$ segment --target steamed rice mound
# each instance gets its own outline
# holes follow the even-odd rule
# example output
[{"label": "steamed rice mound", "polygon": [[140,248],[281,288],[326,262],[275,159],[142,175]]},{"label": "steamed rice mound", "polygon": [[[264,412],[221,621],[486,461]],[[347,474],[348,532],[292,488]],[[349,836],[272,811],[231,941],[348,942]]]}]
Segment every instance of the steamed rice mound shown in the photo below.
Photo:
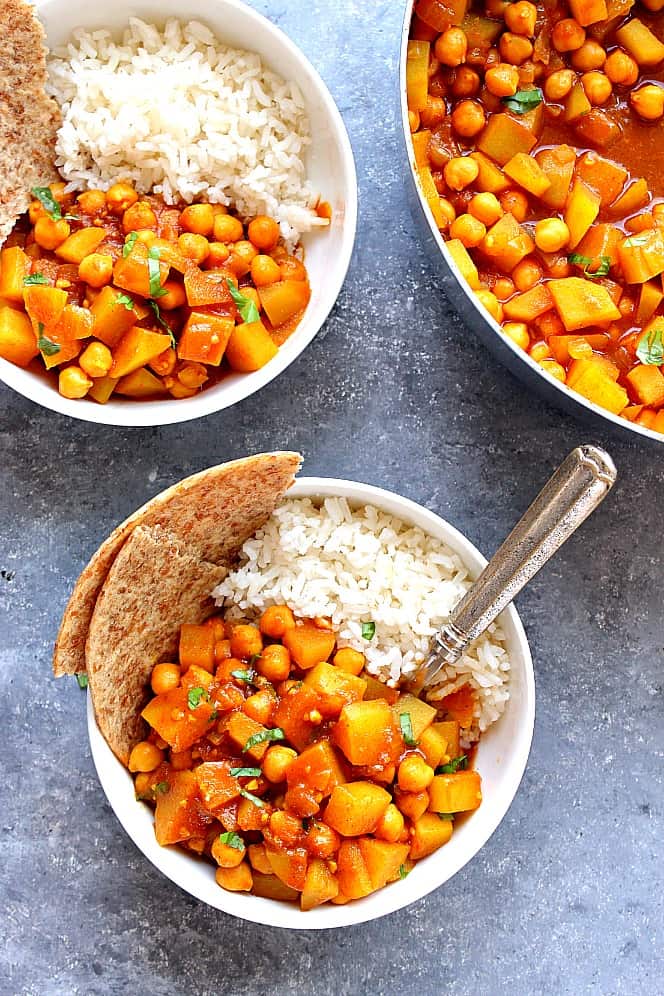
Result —
[{"label": "steamed rice mound", "polygon": [[[243,544],[237,565],[212,593],[230,618],[256,618],[267,606],[285,603],[300,617],[329,616],[339,635],[338,646],[350,646],[366,654],[368,671],[393,684],[403,675],[412,674],[427,654],[431,638],[472,583],[466,567],[449,547],[420,530],[370,505],[352,511],[345,499],[327,498],[319,508],[309,499],[289,499],[280,504],[264,527]],[[444,679],[429,692],[429,699],[440,699],[470,681],[477,694],[474,721],[464,740],[468,745],[501,715],[508,699],[510,663],[501,629],[494,623],[458,662],[440,672]],[[376,633],[370,642],[362,637],[362,622],[373,621]]]},{"label": "steamed rice mound", "polygon": [[312,210],[318,198],[307,182],[303,155],[310,141],[304,98],[295,84],[266,69],[257,54],[223,46],[202,23],[167,20],[164,31],[133,17],[118,43],[107,30],[77,30],[68,46],[57,50],[49,62],[49,90],[62,108],[63,120],[57,139],[57,166],[71,190],[93,187],[105,189],[118,180],[130,181],[139,192],[162,194],[167,204],[199,198],[233,207],[244,218],[265,214],[279,220],[283,237],[291,243],[316,225],[326,224]]}]

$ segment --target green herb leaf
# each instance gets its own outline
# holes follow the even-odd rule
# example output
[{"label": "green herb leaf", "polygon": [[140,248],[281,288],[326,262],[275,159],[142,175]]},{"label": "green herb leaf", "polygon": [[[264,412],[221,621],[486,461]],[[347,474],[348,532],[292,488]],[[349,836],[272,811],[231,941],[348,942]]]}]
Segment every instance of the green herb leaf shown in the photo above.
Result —
[{"label": "green herb leaf", "polygon": [[664,319],[660,319],[648,332],[641,337],[636,350],[636,355],[642,364],[659,366],[664,364]]},{"label": "green herb leaf", "polygon": [[156,793],[166,794],[169,790],[169,782],[163,781],[155,784],[152,790]]},{"label": "green herb leaf", "polygon": [[518,114],[524,114],[538,106],[542,102],[543,98],[542,90],[538,88],[533,89],[518,91],[512,96],[507,96],[502,98],[502,103],[510,110]]},{"label": "green herb leaf", "polygon": [[150,297],[155,298],[161,297],[169,293],[161,285],[161,273],[159,265],[160,255],[160,251],[158,247],[153,246],[148,249],[148,268],[150,291]]},{"label": "green herb leaf", "polygon": [[403,738],[406,745],[412,747],[416,746],[416,741],[414,737],[410,714],[405,712],[400,714],[399,721]]},{"label": "green herb leaf", "polygon": [[240,787],[239,794],[243,797],[250,801],[259,808],[263,808],[265,804],[264,804],[263,800],[244,789]]},{"label": "green herb leaf", "polygon": [[44,324],[40,322],[38,324],[38,331],[39,333],[37,343],[39,349],[45,356],[53,356],[60,352],[61,346],[44,336]]},{"label": "green herb leaf", "polygon": [[230,770],[230,775],[234,777],[250,777],[257,778],[262,776],[262,772],[260,768],[256,767],[232,767]]},{"label": "green herb leaf", "polygon": [[124,294],[119,294],[116,299],[116,303],[124,305],[125,309],[130,311],[135,310],[135,303],[128,295]]},{"label": "green herb leaf", "polygon": [[592,280],[607,276],[611,267],[611,257],[603,255],[599,257],[600,261],[599,265],[594,269],[590,269],[593,262],[591,258],[581,254],[575,253],[570,253],[567,258],[569,263],[580,265],[584,267],[583,272],[586,277]]},{"label": "green herb leaf", "polygon": [[271,741],[279,741],[285,739],[285,735],[282,729],[277,727],[277,728],[260,731],[249,738],[242,749],[243,754],[260,743]]},{"label": "green herb leaf", "polygon": [[403,863],[399,868],[399,878],[403,880],[404,879],[405,879],[410,872],[410,870],[406,869],[405,865]]},{"label": "green herb leaf", "polygon": [[372,621],[367,621],[361,623],[361,635],[364,640],[370,641],[374,637],[376,629],[376,624]]},{"label": "green herb leaf", "polygon": [[244,323],[252,323],[260,320],[260,314],[254,302],[250,299],[244,296],[234,285],[230,280],[226,279],[226,283],[233,299],[238,309],[240,315]]},{"label": "green herb leaf", "polygon": [[194,687],[189,690],[187,698],[188,707],[191,711],[197,708],[203,700],[209,701],[210,696],[206,689],[199,687]]},{"label": "green herb leaf", "polygon": [[245,683],[251,685],[256,677],[256,672],[250,668],[248,669],[238,669],[231,672],[231,676],[237,680]]},{"label": "green herb leaf", "polygon": [[36,272],[25,277],[23,281],[25,286],[36,285],[47,285],[49,282],[47,278],[42,273]]},{"label": "green herb leaf", "polygon": [[123,258],[127,258],[132,251],[138,239],[138,233],[135,231],[131,231],[126,237],[124,245],[122,254]]},{"label": "green herb leaf", "polygon": [[467,755],[464,754],[452,760],[449,763],[436,767],[436,774],[455,773],[460,770],[465,770],[468,766],[468,760]]},{"label": "green herb leaf", "polygon": [[224,844],[240,851],[245,850],[245,845],[242,837],[238,834],[232,831],[228,831],[219,835],[220,842]]},{"label": "green herb leaf", "polygon": [[80,689],[87,689],[88,685],[88,678],[87,674],[83,673],[78,673],[80,674],[76,674],[76,678],[78,685]]},{"label": "green herb leaf", "polygon": [[438,813],[439,819],[443,821],[454,821],[455,813]]},{"label": "green herb leaf", "polygon": [[[174,334],[170,327],[161,315],[161,314],[158,304],[153,300],[147,300],[146,304],[150,307],[154,314],[156,322],[160,325],[164,332],[170,337],[171,343],[170,342],[171,348],[176,349],[177,343]],[[161,294],[157,296],[164,296]]]},{"label": "green herb leaf", "polygon": [[46,187],[33,187],[31,190],[32,195],[40,202],[52,220],[62,220],[62,213],[60,205],[54,197],[50,189],[47,185]]}]

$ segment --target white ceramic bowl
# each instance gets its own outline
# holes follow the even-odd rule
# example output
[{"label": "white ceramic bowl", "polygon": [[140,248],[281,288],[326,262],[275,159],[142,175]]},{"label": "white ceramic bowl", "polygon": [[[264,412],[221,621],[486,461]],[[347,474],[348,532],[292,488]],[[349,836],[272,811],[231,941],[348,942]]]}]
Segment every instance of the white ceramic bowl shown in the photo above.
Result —
[{"label": "white ceramic bowl", "polygon": [[[99,732],[88,695],[88,727],[93,758],[103,788],[116,815],[135,844],[160,871],[187,892],[214,908],[257,923],[296,929],[318,929],[348,926],[381,917],[416,901],[447,881],[478,852],[504,817],[519,786],[529,754],[534,724],[535,694],[532,661],[526,636],[516,611],[511,605],[500,617],[511,659],[511,695],[503,716],[481,737],[475,764],[482,777],[483,801],[481,807],[458,825],[448,845],[418,863],[407,877],[365,898],[338,906],[327,904],[305,913],[294,905],[221,889],[215,882],[213,866],[175,847],[161,847],[155,840],[152,811],[135,799],[132,777],[115,757]],[[450,545],[476,577],[487,561],[463,535],[428,509],[390,492],[358,483],[322,478],[301,478],[289,492],[289,497],[345,497],[355,506],[370,503],[413,524]]]},{"label": "white ceramic bowl", "polygon": [[272,361],[255,373],[230,375],[191,399],[148,401],[112,398],[105,406],[90,400],[69,400],[60,396],[53,382],[0,359],[0,379],[24,396],[56,412],[96,423],[129,426],[150,426],[184,422],[228,407],[246,398],[275,378],[301,353],[323,325],[340,292],[349,264],[355,236],[357,212],[357,182],[351,146],[342,118],[325,84],[305,57],[280,29],[239,0],[119,0],[102,6],[78,0],[37,0],[36,4],[51,48],[63,44],[77,27],[121,30],[132,15],[161,25],[169,17],[201,20],[229,45],[258,52],[268,67],[297,83],[304,95],[310,120],[312,141],[305,158],[310,182],[332,206],[333,216],[329,229],[316,231],[302,237],[313,295],[301,323]]}]

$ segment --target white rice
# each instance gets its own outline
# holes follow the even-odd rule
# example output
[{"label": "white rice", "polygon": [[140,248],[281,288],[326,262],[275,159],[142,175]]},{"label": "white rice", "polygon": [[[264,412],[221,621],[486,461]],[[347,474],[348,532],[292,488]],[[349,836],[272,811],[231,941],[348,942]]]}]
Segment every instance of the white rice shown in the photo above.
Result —
[{"label": "white rice", "polygon": [[[367,655],[367,670],[394,685],[401,675],[411,674],[427,654],[430,639],[471,584],[467,569],[456,554],[441,541],[370,505],[352,511],[345,499],[328,498],[319,509],[308,499],[284,500],[263,528],[244,544],[237,566],[212,593],[231,618],[253,618],[272,604],[286,604],[300,617],[329,616],[337,631],[339,646],[351,646]],[[476,693],[475,717],[465,739],[466,746],[500,716],[509,697],[510,663],[501,629],[494,623],[456,665],[445,668],[443,681],[430,692],[429,699],[440,699],[470,681]],[[376,633],[370,641],[362,638],[362,622],[373,621]]]},{"label": "white rice", "polygon": [[292,244],[314,226],[328,224],[312,210],[318,198],[307,182],[303,153],[311,140],[303,96],[295,84],[266,69],[257,54],[223,46],[203,23],[167,20],[164,31],[133,17],[118,44],[108,30],[76,30],[68,45],[56,51],[49,61],[49,90],[61,107],[64,116],[56,145],[57,165],[70,190],[109,186],[119,179],[131,181],[141,193],[157,192],[169,203],[202,199],[233,206],[243,218],[266,214],[280,221],[282,236]]}]

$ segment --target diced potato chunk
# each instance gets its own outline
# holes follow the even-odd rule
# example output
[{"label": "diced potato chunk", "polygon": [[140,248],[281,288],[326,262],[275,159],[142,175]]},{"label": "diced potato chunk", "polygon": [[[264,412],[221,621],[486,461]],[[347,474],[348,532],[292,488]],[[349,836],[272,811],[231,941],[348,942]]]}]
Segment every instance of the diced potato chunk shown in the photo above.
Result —
[{"label": "diced potato chunk", "polygon": [[167,791],[156,793],[155,832],[157,842],[162,846],[176,843],[194,837],[204,836],[212,823],[212,819],[202,808],[200,804],[198,781],[193,771],[180,771],[171,773]]},{"label": "diced potato chunk", "polygon": [[432,172],[427,164],[418,167],[417,172],[422,192],[433,216],[436,226],[440,229],[445,227],[446,220],[441,209],[440,202],[440,196],[434,182]]},{"label": "diced potato chunk", "polygon": [[452,813],[470,811],[478,808],[482,799],[480,774],[473,770],[463,770],[455,773],[436,775],[429,787],[429,809],[435,813]]},{"label": "diced potato chunk", "polygon": [[592,402],[616,414],[620,413],[628,404],[628,398],[627,391],[609,376],[601,363],[596,362],[601,357],[597,357],[592,360],[584,361],[574,361],[580,365],[575,372],[575,376],[568,379],[568,384],[578,393]]},{"label": "diced potato chunk", "polygon": [[165,388],[160,380],[146,368],[141,368],[123,377],[117,383],[115,389],[118,394],[129,397],[138,398],[150,397],[165,392]]},{"label": "diced potato chunk", "polygon": [[18,246],[0,249],[0,297],[15,302],[23,302],[24,288],[24,279],[30,273],[31,263],[29,256]]},{"label": "diced potato chunk", "polygon": [[570,231],[569,246],[573,250],[585,235],[597,217],[600,207],[601,197],[588,188],[582,181],[577,179],[573,186],[565,208],[564,219]]},{"label": "diced potato chunk", "polygon": [[361,837],[358,842],[359,846],[373,889],[376,890],[381,888],[398,877],[400,867],[407,860],[409,853],[409,844],[394,843],[370,838]]},{"label": "diced potato chunk", "polygon": [[414,739],[418,740],[425,729],[432,724],[436,717],[437,709],[412,694],[402,694],[393,707],[395,719],[399,725],[401,714],[407,714],[410,718]]},{"label": "diced potato chunk", "polygon": [[286,886],[301,892],[305,885],[308,861],[308,856],[305,848],[295,848],[290,851],[281,850],[266,844],[266,855],[274,873]]},{"label": "diced potato chunk", "polygon": [[10,307],[0,307],[0,356],[20,367],[26,367],[39,352],[36,337],[31,323],[27,315]]},{"label": "diced potato chunk", "polygon": [[338,853],[337,863],[338,865],[337,876],[341,893],[349,899],[358,899],[370,894],[374,890],[371,881],[358,841],[352,840],[343,840]]},{"label": "diced potato chunk", "polygon": [[453,821],[449,819],[441,820],[437,813],[427,812],[422,815],[414,823],[409,855],[411,859],[417,860],[427,856],[449,841],[453,831]]},{"label": "diced potato chunk", "polygon": [[626,283],[643,283],[664,272],[664,235],[658,227],[631,235],[618,244],[618,256]]},{"label": "diced potato chunk", "polygon": [[664,58],[664,45],[643,22],[636,18],[633,18],[616,31],[616,41],[623,46],[641,67],[649,67],[658,65]]},{"label": "diced potato chunk", "polygon": [[283,644],[289,651],[293,661],[301,670],[308,670],[320,662],[327,661],[334,647],[336,640],[334,633],[325,629],[321,629],[310,623],[305,623],[288,629],[283,637]]},{"label": "diced potato chunk", "polygon": [[376,827],[391,801],[391,796],[386,790],[371,782],[357,781],[336,786],[332,792],[324,816],[325,822],[343,836],[348,837],[371,833]]},{"label": "diced potato chunk", "polygon": [[320,697],[321,702],[320,709],[324,716],[336,718],[340,713],[343,706],[351,702],[363,700],[367,685],[366,680],[362,678],[340,670],[326,662],[319,662],[305,677],[305,683],[314,689]]},{"label": "diced potato chunk", "polygon": [[428,90],[428,74],[430,51],[430,43],[425,41],[409,40],[407,46],[406,79],[407,101],[409,110],[420,112],[427,106]]},{"label": "diced potato chunk", "polygon": [[491,258],[497,267],[506,273],[510,273],[519,262],[532,252],[535,247],[533,240],[512,214],[507,212],[490,228],[481,244],[482,251]]},{"label": "diced potato chunk", "polygon": [[401,736],[397,732],[392,711],[384,699],[373,700],[352,703],[343,707],[340,717],[333,731],[333,738],[351,764],[358,765],[373,765],[386,762],[394,757],[396,744],[401,742]]},{"label": "diced potato chunk", "polygon": [[239,797],[240,782],[229,773],[233,762],[226,761],[208,762],[198,765],[194,771],[204,808],[212,813],[230,801]]},{"label": "diced potato chunk", "polygon": [[155,696],[144,709],[141,714],[146,721],[173,750],[180,752],[187,749],[209,729],[213,720],[214,709],[205,695],[201,696],[197,704],[191,708],[187,689],[179,687],[168,692]]},{"label": "diced potato chunk", "polygon": [[258,872],[254,868],[253,875],[253,880],[252,893],[255,895],[277,901],[294,902],[298,901],[300,897],[300,893],[296,890],[291,888],[283,883],[279,878],[272,874],[266,874]]},{"label": "diced potato chunk", "polygon": [[[659,368],[654,365],[637,365],[626,376],[638,402],[653,408],[661,407],[664,403],[664,376]],[[644,338],[648,333],[647,328],[644,332]]]},{"label": "diced potato chunk", "polygon": [[305,911],[312,909],[319,905],[336,897],[339,891],[339,885],[335,876],[330,870],[326,862],[318,858],[313,858],[309,863],[300,899],[301,909]]},{"label": "diced potato chunk", "polygon": [[167,349],[170,345],[171,338],[133,325],[124,335],[113,351],[113,364],[110,371],[110,376],[120,378],[148,364]]},{"label": "diced potato chunk", "polygon": [[537,284],[529,290],[512,298],[504,303],[503,308],[505,317],[513,321],[530,322],[553,308],[553,300],[546,284]]},{"label": "diced potato chunk", "polygon": [[498,163],[503,166],[517,153],[529,153],[536,143],[536,135],[522,123],[506,113],[491,114],[487,124],[477,142],[477,149]]},{"label": "diced potato chunk", "polygon": [[243,713],[234,711],[229,714],[224,722],[224,729],[228,736],[244,755],[255,760],[261,760],[269,746],[269,741],[262,741],[253,745],[245,753],[244,749],[249,739],[257,734],[265,733],[266,728],[262,725]]},{"label": "diced potato chunk", "polygon": [[475,151],[469,155],[477,162],[479,169],[479,173],[474,185],[479,192],[490,192],[495,194],[499,194],[509,188],[510,182],[496,164],[481,152]]},{"label": "diced potato chunk", "polygon": [[540,167],[550,182],[550,186],[541,198],[545,205],[556,210],[562,210],[567,200],[576,162],[576,155],[574,149],[566,145],[560,145],[552,148],[539,151],[535,157]]},{"label": "diced potato chunk", "polygon": [[79,265],[87,255],[95,252],[108,233],[104,228],[91,226],[82,228],[70,235],[55,251],[55,255],[66,262]]},{"label": "diced potato chunk", "polygon": [[433,723],[433,728],[440,733],[441,736],[445,738],[447,745],[446,752],[452,760],[460,756],[460,735],[458,722],[454,720],[446,720],[448,721]]},{"label": "diced potato chunk", "polygon": [[532,157],[523,153],[517,153],[508,161],[504,167],[505,174],[534,196],[539,197],[549,189],[551,182],[539,166],[536,160]]},{"label": "diced potato chunk", "polygon": [[558,279],[550,280],[547,285],[558,313],[567,331],[574,331],[578,329],[614,321],[620,318],[620,313],[605,287],[575,276]]},{"label": "diced potato chunk", "polygon": [[304,750],[289,766],[286,777],[289,788],[296,785],[301,785],[317,793],[322,799],[329,795],[337,786],[346,783],[346,778],[341,764],[333,747],[328,740],[321,740]]},{"label": "diced potato chunk", "polygon": [[606,20],[608,16],[607,6],[605,0],[570,0],[570,9],[573,17],[579,24],[585,27],[592,24]]},{"label": "diced potato chunk", "polygon": [[478,271],[476,266],[462,242],[457,239],[453,239],[446,242],[446,247],[458,269],[461,275],[472,289],[479,289],[480,283]]}]

